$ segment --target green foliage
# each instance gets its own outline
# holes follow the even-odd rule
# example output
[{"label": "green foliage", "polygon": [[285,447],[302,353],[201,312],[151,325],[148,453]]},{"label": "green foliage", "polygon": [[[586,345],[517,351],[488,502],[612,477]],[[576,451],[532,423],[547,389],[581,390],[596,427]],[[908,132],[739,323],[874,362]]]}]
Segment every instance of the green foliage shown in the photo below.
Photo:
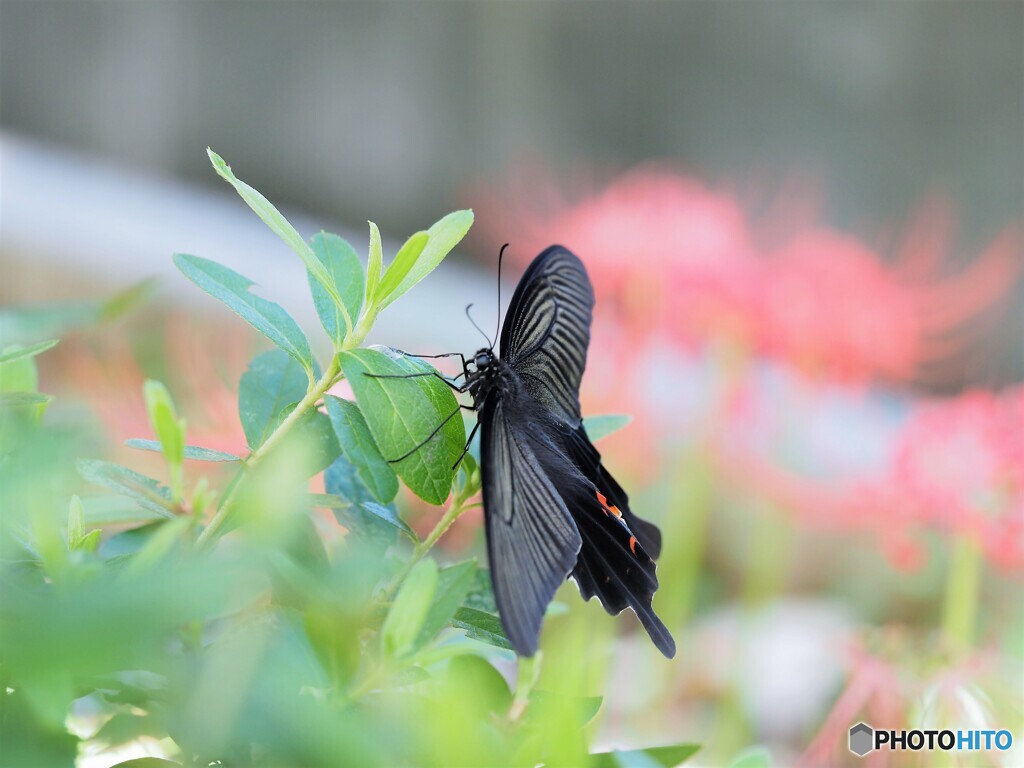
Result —
[{"label": "green foliage", "polygon": [[[600,706],[600,698],[552,689],[535,691],[539,657],[524,664],[514,691],[494,664],[511,660],[487,576],[474,559],[442,565],[432,546],[464,510],[477,505],[481,471],[471,453],[453,470],[466,440],[458,403],[438,373],[421,361],[361,345],[379,312],[425,277],[462,238],[473,221],[470,211],[456,212],[408,240],[385,271],[379,232],[371,223],[367,274],[349,243],[323,232],[307,245],[277,209],[211,152],[214,167],[299,257],[307,273],[313,300],[334,352],[324,369],[314,360],[304,332],[280,306],[250,293],[251,282],[223,265],[195,256],[174,256],[182,273],[249,323],[276,346],[254,358],[239,382],[239,417],[250,452],[243,457],[187,444],[186,424],[164,384],[148,380],[142,390],[153,435],[126,441],[130,447],[162,453],[166,476],[152,477],[96,456],[97,438],[84,426],[43,418],[49,397],[39,392],[35,358],[57,343],[41,333],[77,319],[110,317],[136,299],[135,293],[68,312],[0,314],[25,345],[0,351],[0,481],[6,508],[0,518],[0,720],[0,763],[21,766],[72,766],[80,747],[92,753],[146,737],[164,744],[167,759],[143,757],[119,765],[394,766],[586,764],[586,726]],[[396,504],[400,481],[424,502],[449,505],[430,533],[420,539]],[[348,530],[341,542],[321,538],[315,510],[329,507]],[[682,747],[642,751],[659,766],[690,755]],[[323,470],[327,494],[308,494],[308,478]],[[352,387],[354,402],[326,394],[344,378]],[[89,728],[67,728],[71,711],[87,716]],[[231,530],[230,547],[217,544]]]}]

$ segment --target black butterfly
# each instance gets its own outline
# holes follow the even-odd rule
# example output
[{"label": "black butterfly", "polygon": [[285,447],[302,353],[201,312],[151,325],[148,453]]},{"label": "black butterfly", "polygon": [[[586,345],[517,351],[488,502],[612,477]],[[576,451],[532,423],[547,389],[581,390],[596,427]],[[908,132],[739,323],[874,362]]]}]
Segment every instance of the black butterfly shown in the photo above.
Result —
[{"label": "black butterfly", "polygon": [[481,349],[464,365],[465,385],[459,389],[470,392],[481,429],[481,466],[487,545],[493,589],[502,624],[516,652],[527,657],[536,653],[544,612],[564,579],[574,577],[585,601],[596,595],[609,614],[616,615],[628,606],[634,610],[656,646],[668,658],[674,657],[675,643],[669,631],[652,610],[652,598],[658,586],[654,561],[661,549],[660,529],[630,512],[627,495],[603,465],[583,426],[578,396],[589,342],[594,293],[583,263],[562,246],[551,246],[534,259],[517,286],[500,337],[500,358],[491,347]]}]

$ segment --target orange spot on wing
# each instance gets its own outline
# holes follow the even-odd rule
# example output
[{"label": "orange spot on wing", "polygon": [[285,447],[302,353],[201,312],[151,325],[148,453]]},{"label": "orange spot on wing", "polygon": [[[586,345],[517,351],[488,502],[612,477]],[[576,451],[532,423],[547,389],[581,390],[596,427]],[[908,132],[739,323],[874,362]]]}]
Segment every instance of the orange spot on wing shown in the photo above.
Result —
[{"label": "orange spot on wing", "polygon": [[629,544],[631,552],[636,556],[636,547],[637,541],[636,537],[632,536],[630,538]]}]

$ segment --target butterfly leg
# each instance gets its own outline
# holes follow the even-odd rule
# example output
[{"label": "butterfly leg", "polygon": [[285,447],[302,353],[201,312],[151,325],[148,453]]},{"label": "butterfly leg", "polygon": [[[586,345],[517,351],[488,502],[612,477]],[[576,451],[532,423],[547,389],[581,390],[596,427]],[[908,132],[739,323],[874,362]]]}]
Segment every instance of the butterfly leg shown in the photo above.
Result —
[{"label": "butterfly leg", "polygon": [[469,385],[458,385],[455,380],[463,375],[462,373],[451,379],[443,376],[439,373],[435,371],[400,375],[396,374],[392,375],[382,374],[363,373],[365,377],[380,379],[405,379],[429,376],[433,376],[441,380],[455,391],[462,393],[467,391]]},{"label": "butterfly leg", "polygon": [[395,351],[407,357],[413,357],[427,359],[434,359],[452,357],[460,357],[464,370],[467,362],[464,354],[459,352],[454,352],[431,355],[423,355],[407,352],[396,348]]},{"label": "butterfly leg", "polygon": [[420,449],[434,437],[455,415],[459,413],[461,409],[472,409],[471,406],[461,405],[445,418],[423,441],[401,456],[394,459],[387,459],[388,463],[397,463],[407,458]]},{"label": "butterfly leg", "polygon": [[[462,460],[468,452],[474,437],[480,425],[480,421],[478,420],[471,431],[463,450],[459,457],[452,467],[453,472],[458,467]],[[460,406],[463,408],[471,410],[476,410],[475,408],[468,406]]]}]

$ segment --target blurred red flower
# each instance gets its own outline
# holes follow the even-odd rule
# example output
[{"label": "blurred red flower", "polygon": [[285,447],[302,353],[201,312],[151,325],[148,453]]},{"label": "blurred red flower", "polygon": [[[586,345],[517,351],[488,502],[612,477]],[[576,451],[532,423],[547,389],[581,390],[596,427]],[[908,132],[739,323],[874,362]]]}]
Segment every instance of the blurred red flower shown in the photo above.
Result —
[{"label": "blurred red flower", "polygon": [[547,190],[541,195],[484,203],[482,219],[498,231],[523,233],[512,255],[525,260],[551,242],[561,242],[585,259],[599,297],[598,312],[612,313],[640,339],[660,328],[678,343],[690,346],[722,337],[751,352],[779,358],[816,375],[855,381],[913,381],[965,350],[972,337],[964,329],[1006,297],[1020,269],[1020,237],[1011,229],[996,239],[977,259],[955,274],[942,274],[942,260],[952,245],[952,214],[936,202],[925,206],[913,217],[891,259],[852,236],[812,222],[813,199],[802,206],[790,200],[755,218],[732,193],[713,190],[692,177],[655,167],[640,167],[570,204],[562,201],[549,183],[532,183],[531,189]]}]

